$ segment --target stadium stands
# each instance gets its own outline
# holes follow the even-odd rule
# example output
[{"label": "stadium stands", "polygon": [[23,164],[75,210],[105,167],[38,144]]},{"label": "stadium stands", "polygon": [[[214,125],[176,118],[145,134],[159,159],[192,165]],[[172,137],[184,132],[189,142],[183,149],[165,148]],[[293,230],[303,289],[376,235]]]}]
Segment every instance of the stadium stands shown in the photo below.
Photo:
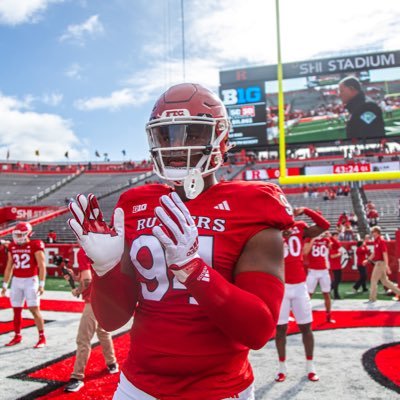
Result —
[{"label": "stadium stands", "polygon": [[44,190],[68,177],[68,174],[24,174],[2,173],[1,178],[0,206],[22,204],[27,204],[31,201],[33,196],[37,195]]},{"label": "stadium stands", "polygon": [[383,228],[383,236],[387,235],[392,239],[394,239],[396,230],[400,227],[399,205],[400,199],[400,187],[396,188],[391,188],[389,187],[383,188],[378,185],[364,185],[364,192],[367,200],[374,203],[379,214],[379,220],[378,224]]}]

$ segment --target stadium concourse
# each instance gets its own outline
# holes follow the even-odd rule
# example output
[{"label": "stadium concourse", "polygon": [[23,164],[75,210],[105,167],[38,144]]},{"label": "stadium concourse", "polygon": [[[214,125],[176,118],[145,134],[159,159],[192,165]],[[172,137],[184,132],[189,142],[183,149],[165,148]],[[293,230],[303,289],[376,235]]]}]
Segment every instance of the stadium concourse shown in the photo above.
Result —
[{"label": "stadium concourse", "polygon": [[[400,395],[400,370],[397,365],[400,355],[400,303],[388,299],[365,305],[365,300],[334,300],[333,305],[334,324],[326,323],[323,300],[312,299],[316,348],[315,361],[320,379],[319,383],[308,381],[303,360],[303,347],[296,323],[290,321],[287,348],[288,377],[284,383],[275,383],[274,376],[277,366],[277,353],[272,341],[262,349],[250,353],[255,375],[256,399],[334,399],[340,398],[395,399]],[[50,164],[28,164],[0,162],[0,239],[9,239],[11,230],[18,220],[26,220],[32,223],[35,235],[46,242],[46,258],[49,275],[58,276],[60,271],[52,262],[52,255],[59,254],[69,258],[72,266],[76,266],[76,246],[74,238],[65,223],[68,216],[66,204],[75,194],[92,192],[98,196],[107,220],[121,192],[130,187],[159,181],[147,162],[136,163]],[[0,298],[0,379],[1,399],[111,399],[119,377],[107,373],[98,343],[94,342],[94,347],[87,369],[85,385],[78,394],[64,393],[63,388],[70,376],[74,359],[75,339],[83,303],[73,298],[68,292],[46,290],[41,305],[47,337],[47,348],[32,349],[35,339],[34,324],[27,310],[23,311],[23,343],[15,347],[4,347],[12,333],[12,312],[8,299]],[[375,182],[366,184],[293,186],[283,188],[292,206],[319,209],[331,224],[331,230],[336,230],[338,218],[344,212],[357,216],[357,223],[353,228],[353,240],[343,242],[342,263],[345,281],[353,281],[357,275],[354,256],[355,241],[370,231],[365,208],[368,202],[373,202],[379,214],[384,236],[389,240],[390,265],[392,270],[391,281],[397,281],[400,252],[400,235],[395,235],[400,225],[399,206],[400,186],[398,182]],[[399,153],[370,153],[354,157],[345,163],[342,154],[306,159],[288,159],[288,166],[292,172],[303,173],[308,168],[330,167],[344,169],[359,165],[398,162]],[[249,179],[275,180],[279,166],[276,160],[262,161],[249,158],[234,159],[217,173],[220,180]],[[130,322],[113,334],[118,362],[122,364],[128,348]],[[58,234],[55,243],[48,243],[48,233],[52,229]],[[0,247],[0,274],[4,269],[4,248]],[[334,191],[335,195],[326,199],[325,193]],[[343,190],[345,186],[350,186],[346,196]]]}]

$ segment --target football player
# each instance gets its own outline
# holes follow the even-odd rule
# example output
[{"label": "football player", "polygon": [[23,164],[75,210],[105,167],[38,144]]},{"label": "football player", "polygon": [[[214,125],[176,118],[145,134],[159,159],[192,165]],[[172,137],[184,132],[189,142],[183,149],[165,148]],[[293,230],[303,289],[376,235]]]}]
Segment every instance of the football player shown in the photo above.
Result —
[{"label": "football player", "polygon": [[286,378],[287,373],[286,362],[286,336],[290,311],[292,311],[302,335],[306,358],[306,363],[308,378],[311,381],[318,381],[319,377],[317,376],[313,361],[314,339],[311,324],[313,320],[310,297],[307,290],[306,281],[306,276],[303,263],[303,251],[305,239],[317,237],[330,227],[330,223],[319,213],[313,210],[303,207],[293,209],[295,216],[306,215],[312,219],[316,223],[310,227],[303,221],[296,221],[293,227],[283,232],[283,236],[285,245],[284,257],[285,265],[285,293],[280,312],[277,328],[275,341],[279,359],[279,369],[275,379],[278,382],[283,382]]},{"label": "football player", "polygon": [[25,299],[29,309],[32,314],[39,333],[39,338],[34,348],[43,348],[46,344],[46,339],[44,333],[44,322],[40,310],[40,296],[44,293],[46,270],[44,250],[44,243],[40,240],[31,240],[32,230],[31,224],[26,222],[19,222],[12,231],[13,242],[8,245],[8,255],[7,264],[5,269],[1,295],[6,296],[8,286],[13,275],[10,293],[10,301],[13,308],[14,316],[14,325],[15,337],[5,346],[14,346],[22,341],[21,329],[22,321],[22,309]]},{"label": "football player", "polygon": [[329,249],[331,245],[330,236],[330,232],[324,232],[326,233],[315,238],[307,239],[304,246],[304,254],[308,256],[309,263],[306,284],[311,298],[318,284],[323,294],[326,312],[326,321],[333,323],[335,322],[331,317],[331,299],[330,295],[331,287],[331,279],[328,268],[328,259]]},{"label": "football player", "polygon": [[155,173],[175,187],[157,184],[133,188],[121,195],[113,216],[113,228],[105,224],[95,196],[80,196],[69,206],[74,217],[69,222],[81,245],[93,262],[94,274],[92,292],[93,310],[101,326],[110,331],[123,326],[134,314],[130,349],[114,399],[223,399],[227,398],[254,399],[253,373],[248,358],[249,350],[262,348],[274,333],[284,292],[283,275],[283,243],[281,231],[293,225],[292,210],[280,188],[273,184],[261,182],[217,182],[215,172],[223,163],[229,148],[228,139],[230,125],[225,107],[217,96],[199,84],[185,83],[170,87],[156,102],[146,127]]}]

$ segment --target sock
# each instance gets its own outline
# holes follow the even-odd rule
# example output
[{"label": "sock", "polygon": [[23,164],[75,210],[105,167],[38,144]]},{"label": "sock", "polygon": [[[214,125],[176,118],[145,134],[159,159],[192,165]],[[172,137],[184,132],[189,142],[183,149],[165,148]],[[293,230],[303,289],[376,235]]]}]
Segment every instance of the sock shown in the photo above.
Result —
[{"label": "sock", "polygon": [[308,373],[315,373],[315,367],[311,356],[311,359],[307,358],[306,363],[307,374]]},{"label": "sock", "polygon": [[39,336],[40,337],[44,337],[44,330],[38,330]]},{"label": "sock", "polygon": [[280,358],[279,361],[279,373],[281,373],[286,374],[287,372],[286,364],[285,362],[285,358]]},{"label": "sock", "polygon": [[22,307],[15,307],[13,308],[14,314],[14,321],[13,319],[14,326],[14,330],[16,335],[21,335],[22,316]]}]

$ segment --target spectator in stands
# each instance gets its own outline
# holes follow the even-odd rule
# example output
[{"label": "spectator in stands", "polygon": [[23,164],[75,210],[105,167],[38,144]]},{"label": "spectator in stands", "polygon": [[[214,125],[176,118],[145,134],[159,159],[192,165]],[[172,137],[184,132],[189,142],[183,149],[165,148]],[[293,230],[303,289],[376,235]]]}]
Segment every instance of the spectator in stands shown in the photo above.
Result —
[{"label": "spectator in stands", "polygon": [[332,200],[336,199],[336,191],[334,187],[331,187],[329,190],[329,199]]},{"label": "spectator in stands", "polygon": [[346,241],[350,241],[354,240],[354,234],[352,226],[350,221],[347,221],[344,225],[344,240]]},{"label": "spectator in stands", "polygon": [[323,200],[325,201],[329,200],[329,191],[326,189],[324,192],[323,196]]},{"label": "spectator in stands", "polygon": [[369,99],[367,99],[357,78],[351,76],[343,79],[339,84],[339,95],[343,103],[350,113],[350,117],[347,123],[346,130],[347,138],[372,138],[385,136],[384,120],[383,119],[382,111],[376,103]]},{"label": "spectator in stands", "polygon": [[338,239],[339,241],[343,241],[345,240],[344,231],[345,233],[344,229],[344,225],[338,225],[336,229],[336,230],[338,234]]},{"label": "spectator in stands", "polygon": [[91,340],[96,332],[102,348],[103,352],[109,374],[114,374],[119,372],[119,367],[116,360],[111,334],[100,327],[94,315],[90,301],[91,283],[92,279],[91,264],[82,247],[77,254],[79,272],[76,276],[73,271],[68,268],[69,275],[65,274],[64,277],[68,282],[71,274],[74,281],[79,282],[79,287],[71,290],[72,294],[76,297],[81,295],[85,303],[84,309],[81,317],[76,340],[77,345],[77,349],[73,372],[69,381],[64,389],[67,392],[78,392],[84,385],[83,381],[85,369],[91,352]]},{"label": "spectator in stands", "polygon": [[47,235],[47,243],[56,243],[57,241],[57,234],[54,230],[50,229]]},{"label": "spectator in stands", "polygon": [[356,213],[350,213],[349,218],[350,223],[352,227],[354,227],[358,225],[358,219],[356,215],[354,214]]},{"label": "spectator in stands", "polygon": [[374,209],[369,209],[367,213],[367,218],[370,226],[372,227],[377,225],[379,221],[379,214],[377,210],[373,208]]},{"label": "spectator in stands", "polygon": [[376,207],[374,203],[370,200],[371,201],[367,201],[366,208],[367,212],[368,211],[371,209],[375,209]]},{"label": "spectator in stands", "polygon": [[343,225],[344,226],[348,221],[349,223],[349,219],[347,215],[346,211],[343,211],[340,215],[337,222],[337,226],[339,226]]},{"label": "spectator in stands", "polygon": [[349,185],[345,185],[343,189],[343,194],[344,196],[348,196],[351,190],[350,186]]},{"label": "spectator in stands", "polygon": [[389,274],[390,270],[387,246],[385,240],[381,236],[381,228],[378,226],[374,226],[371,230],[372,235],[374,239],[374,250],[372,254],[364,261],[364,265],[369,264],[367,263],[373,261],[374,267],[371,277],[369,303],[374,303],[377,299],[377,293],[378,285],[379,281],[387,288],[389,289],[398,296],[400,295],[400,289],[391,282],[388,278],[387,274]]},{"label": "spectator in stands", "polygon": [[368,290],[366,285],[367,279],[367,275],[366,264],[363,262],[371,255],[371,251],[369,249],[367,245],[367,238],[369,241],[369,235],[365,235],[364,241],[357,241],[356,257],[356,261],[357,267],[359,273],[359,277],[358,281],[354,284],[353,289],[354,293],[357,293],[359,288],[362,287],[362,291],[365,292]]}]

